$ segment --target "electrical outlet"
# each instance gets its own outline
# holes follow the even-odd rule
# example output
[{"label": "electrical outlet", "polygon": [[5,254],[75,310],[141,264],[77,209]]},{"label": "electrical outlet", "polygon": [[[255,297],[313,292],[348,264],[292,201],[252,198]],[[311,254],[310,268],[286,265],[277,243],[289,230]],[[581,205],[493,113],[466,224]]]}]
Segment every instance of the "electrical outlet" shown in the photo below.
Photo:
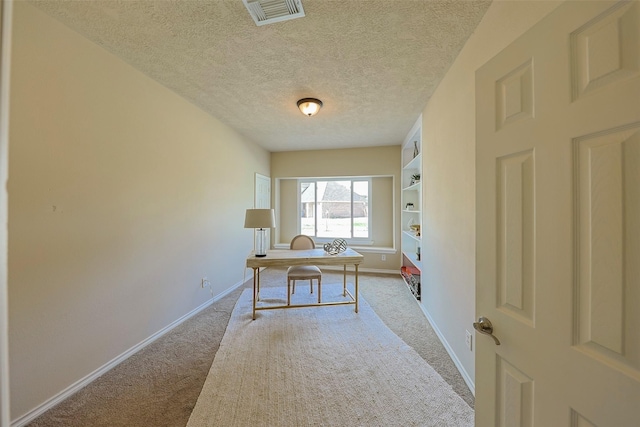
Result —
[{"label": "electrical outlet", "polygon": [[472,335],[470,331],[468,330],[466,330],[465,343],[469,351],[472,351]]},{"label": "electrical outlet", "polygon": [[381,255],[381,260],[384,261],[386,261],[386,255],[384,254]]},{"label": "electrical outlet", "polygon": [[201,279],[201,288],[204,288],[208,283],[207,277],[206,276]]}]

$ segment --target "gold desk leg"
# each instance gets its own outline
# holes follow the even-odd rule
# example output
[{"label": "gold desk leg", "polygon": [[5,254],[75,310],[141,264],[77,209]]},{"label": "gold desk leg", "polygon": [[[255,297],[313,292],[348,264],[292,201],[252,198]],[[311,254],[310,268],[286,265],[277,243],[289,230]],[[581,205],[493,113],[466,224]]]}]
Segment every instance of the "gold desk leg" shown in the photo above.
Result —
[{"label": "gold desk leg", "polygon": [[346,276],[347,276],[347,264],[343,265],[343,297],[346,297],[346,292],[347,280]]},{"label": "gold desk leg", "polygon": [[261,300],[260,299],[260,269],[259,267],[256,269],[257,273],[257,295],[256,293],[257,301]]},{"label": "gold desk leg", "polygon": [[358,273],[358,264],[355,264],[355,312],[358,313],[358,307],[359,307],[358,303],[359,299],[358,298],[359,292]]},{"label": "gold desk leg", "polygon": [[255,320],[256,316],[256,301],[258,297],[259,281],[259,268],[253,268],[253,293],[252,314],[252,319]]}]

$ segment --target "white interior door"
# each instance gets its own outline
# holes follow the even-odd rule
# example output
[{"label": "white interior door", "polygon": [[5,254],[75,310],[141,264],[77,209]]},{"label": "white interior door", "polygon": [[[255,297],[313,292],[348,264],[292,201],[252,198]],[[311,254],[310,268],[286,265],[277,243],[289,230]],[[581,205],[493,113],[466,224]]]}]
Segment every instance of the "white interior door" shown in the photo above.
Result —
[{"label": "white interior door", "polygon": [[9,376],[8,353],[8,297],[7,274],[7,259],[8,255],[7,246],[8,233],[7,228],[7,198],[6,185],[8,174],[8,142],[9,134],[8,130],[9,116],[9,77],[12,6],[12,2],[0,1],[0,8],[0,426],[10,426],[9,403]]},{"label": "white interior door", "polygon": [[[271,208],[271,178],[257,173],[256,172],[255,182],[254,208],[265,209]],[[266,228],[266,241],[269,242],[269,247],[271,247],[271,230]]]},{"label": "white interior door", "polygon": [[502,345],[496,345],[490,337],[476,334],[476,425],[480,427],[561,427],[631,427],[640,425],[640,2],[581,2],[567,1],[476,72],[477,166],[477,315],[489,318]]}]

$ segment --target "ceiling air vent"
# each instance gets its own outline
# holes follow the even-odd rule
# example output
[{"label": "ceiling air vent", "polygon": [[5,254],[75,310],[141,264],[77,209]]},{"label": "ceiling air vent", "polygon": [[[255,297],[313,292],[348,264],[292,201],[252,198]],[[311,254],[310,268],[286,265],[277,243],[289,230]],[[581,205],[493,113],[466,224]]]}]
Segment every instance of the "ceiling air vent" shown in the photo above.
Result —
[{"label": "ceiling air vent", "polygon": [[258,26],[288,20],[305,16],[301,0],[242,0],[253,19]]}]

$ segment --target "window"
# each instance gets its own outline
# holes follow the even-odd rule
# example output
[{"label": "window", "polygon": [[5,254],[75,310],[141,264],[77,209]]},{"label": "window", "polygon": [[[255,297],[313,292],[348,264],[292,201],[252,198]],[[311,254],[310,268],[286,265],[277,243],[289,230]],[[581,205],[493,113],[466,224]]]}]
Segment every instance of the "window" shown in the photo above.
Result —
[{"label": "window", "polygon": [[371,187],[371,178],[359,178],[347,179],[343,178],[329,179],[324,179],[306,179],[298,181],[299,207],[299,233],[314,237],[318,241],[325,240],[329,241],[335,238],[341,238],[353,240],[368,240],[371,236],[371,218],[369,214]]}]

